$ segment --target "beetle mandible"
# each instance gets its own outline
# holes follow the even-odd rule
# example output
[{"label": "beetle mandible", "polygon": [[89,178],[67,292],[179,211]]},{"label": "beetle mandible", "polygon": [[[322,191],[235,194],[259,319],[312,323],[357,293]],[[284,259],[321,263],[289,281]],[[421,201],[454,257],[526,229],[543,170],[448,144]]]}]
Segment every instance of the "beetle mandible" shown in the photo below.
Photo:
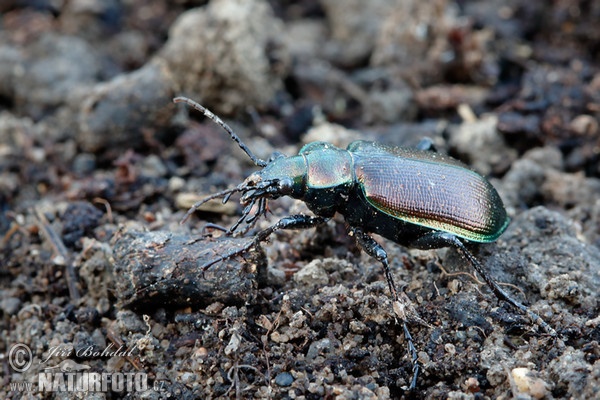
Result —
[{"label": "beetle mandible", "polygon": [[[287,196],[303,201],[316,216],[291,215],[258,232],[250,243],[242,248],[219,256],[201,267],[204,271],[216,263],[246,252],[279,229],[306,229],[325,223],[337,212],[344,216],[352,235],[363,250],[382,264],[385,277],[394,301],[399,299],[385,249],[369,235],[375,233],[406,247],[422,249],[430,249],[454,246],[483,278],[497,298],[505,301],[526,314],[546,331],[554,335],[554,331],[542,318],[506,293],[487,273],[482,265],[466,248],[462,241],[484,243],[494,242],[504,231],[509,222],[502,200],[493,186],[483,177],[458,160],[437,153],[429,141],[423,141],[414,149],[388,146],[371,141],[354,141],[343,150],[325,142],[314,142],[304,145],[296,156],[275,155],[267,161],[259,159],[220,118],[193,100],[183,97],[176,97],[174,103],[186,103],[220,125],[261,170],[255,172],[237,186],[214,194],[193,205],[184,216],[183,222],[200,206],[211,199],[222,198],[224,203],[236,192],[241,193],[241,203],[244,207],[240,219],[226,231],[231,235],[244,222],[249,230],[259,217],[267,213],[267,200]],[[411,388],[415,387],[418,370],[417,356],[404,319],[404,333],[407,339],[412,358],[414,371]]]}]

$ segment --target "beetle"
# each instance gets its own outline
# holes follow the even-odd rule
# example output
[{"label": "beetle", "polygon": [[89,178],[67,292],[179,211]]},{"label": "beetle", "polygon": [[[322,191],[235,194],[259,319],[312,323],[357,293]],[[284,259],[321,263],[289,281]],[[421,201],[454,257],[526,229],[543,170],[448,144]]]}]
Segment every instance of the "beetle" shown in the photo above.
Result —
[{"label": "beetle", "polygon": [[[233,193],[241,193],[242,215],[225,233],[232,234],[245,222],[248,231],[262,215],[267,214],[267,200],[288,196],[303,201],[315,215],[291,215],[258,232],[246,246],[222,255],[200,267],[205,270],[216,263],[244,253],[265,240],[275,231],[283,229],[306,229],[325,223],[338,212],[343,216],[358,244],[366,253],[381,263],[394,302],[400,301],[390,269],[386,250],[369,234],[376,233],[407,248],[430,249],[453,246],[464,256],[485,281],[497,298],[507,302],[527,315],[547,332],[554,334],[554,330],[539,316],[505,292],[487,273],[482,265],[462,243],[487,243],[495,241],[507,228],[509,220],[501,198],[489,181],[458,160],[438,153],[429,141],[424,140],[415,149],[389,146],[374,142],[361,140],[350,143],[345,150],[325,142],[314,142],[304,145],[296,156],[276,154],[267,161],[257,158],[226,123],[203,106],[186,97],[176,97],[174,103],[185,103],[220,125],[261,170],[254,172],[238,186],[211,195],[193,205],[184,216],[182,223],[205,202],[217,198],[227,202]],[[417,354],[403,317],[404,332],[412,358],[414,372],[410,388],[415,388],[418,369]]]}]

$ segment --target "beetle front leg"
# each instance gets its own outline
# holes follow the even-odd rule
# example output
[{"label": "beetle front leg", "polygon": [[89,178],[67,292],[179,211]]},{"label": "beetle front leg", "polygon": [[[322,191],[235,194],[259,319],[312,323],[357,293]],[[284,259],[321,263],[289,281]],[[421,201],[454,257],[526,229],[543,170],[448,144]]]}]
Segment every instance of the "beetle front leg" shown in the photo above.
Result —
[{"label": "beetle front leg", "polygon": [[278,230],[287,229],[306,229],[318,226],[328,221],[330,219],[325,217],[303,215],[302,214],[285,217],[280,220],[275,224],[257,233],[254,241],[258,243],[264,241],[273,233]]},{"label": "beetle front leg", "polygon": [[213,260],[199,267],[205,272],[208,268],[217,263],[229,259],[247,252],[253,247],[266,240],[273,232],[283,229],[308,229],[324,223],[328,221],[328,218],[308,216],[306,215],[294,215],[285,217],[266,229],[259,231],[249,243],[239,249],[230,252],[220,256]]},{"label": "beetle front leg", "polygon": [[396,312],[396,305],[407,303],[408,298],[405,302],[400,299],[390,270],[386,250],[368,234],[360,228],[354,227],[350,227],[350,229],[356,239],[358,245],[370,256],[382,263],[385,278],[387,280],[394,304],[394,313],[399,316],[402,322],[403,331],[411,359],[413,374],[409,388],[410,391],[416,387],[417,379],[419,372],[418,354],[408,327],[406,317],[403,313]]}]

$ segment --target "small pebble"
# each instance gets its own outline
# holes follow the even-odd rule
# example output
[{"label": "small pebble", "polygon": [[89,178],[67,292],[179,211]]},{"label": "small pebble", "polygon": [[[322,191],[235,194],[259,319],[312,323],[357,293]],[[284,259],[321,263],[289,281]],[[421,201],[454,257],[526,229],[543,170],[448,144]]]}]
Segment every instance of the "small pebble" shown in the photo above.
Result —
[{"label": "small pebble", "polygon": [[526,394],[535,399],[542,399],[548,395],[548,384],[540,378],[537,378],[533,372],[526,368],[516,368],[511,371],[512,377],[519,393]]},{"label": "small pebble", "polygon": [[21,301],[19,298],[13,297],[9,297],[2,299],[0,302],[0,308],[4,313],[8,315],[12,315],[16,314],[19,309],[21,305]]},{"label": "small pebble", "polygon": [[95,170],[96,166],[96,158],[93,154],[87,153],[82,153],[77,155],[74,159],[73,164],[73,170],[76,175],[86,175],[90,173]]},{"label": "small pebble", "polygon": [[294,379],[292,375],[288,372],[283,372],[278,374],[275,378],[275,383],[279,386],[283,387],[287,387],[291,385],[294,381]]}]

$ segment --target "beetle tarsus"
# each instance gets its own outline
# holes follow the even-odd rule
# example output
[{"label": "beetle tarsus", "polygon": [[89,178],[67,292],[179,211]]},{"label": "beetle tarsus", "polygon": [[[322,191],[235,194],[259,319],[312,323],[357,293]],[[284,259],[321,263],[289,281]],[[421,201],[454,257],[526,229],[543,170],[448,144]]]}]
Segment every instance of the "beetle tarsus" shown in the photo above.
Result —
[{"label": "beetle tarsus", "polygon": [[201,236],[204,237],[212,236],[211,235],[208,231],[212,229],[217,230],[224,232],[228,232],[228,228],[222,226],[217,224],[211,223],[206,223],[202,228],[201,233],[202,231]]},{"label": "beetle tarsus", "polygon": [[418,356],[416,348],[414,345],[412,336],[408,328],[406,320],[402,320],[402,323],[405,340],[407,341],[408,349],[411,356],[411,360],[413,372],[413,374],[410,385],[408,390],[412,390],[416,388],[417,379],[419,372],[420,368],[418,360]]}]

